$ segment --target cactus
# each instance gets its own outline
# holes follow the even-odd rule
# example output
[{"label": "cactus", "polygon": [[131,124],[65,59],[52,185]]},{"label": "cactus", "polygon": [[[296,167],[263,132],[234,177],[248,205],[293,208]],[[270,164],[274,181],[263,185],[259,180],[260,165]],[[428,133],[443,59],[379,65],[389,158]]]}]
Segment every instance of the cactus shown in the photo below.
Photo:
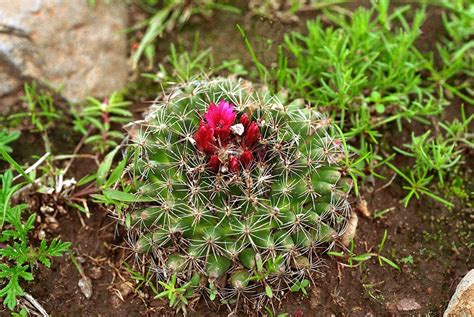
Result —
[{"label": "cactus", "polygon": [[129,219],[128,234],[135,237],[132,249],[140,255],[141,264],[153,269],[158,280],[166,280],[175,275],[183,284],[198,276],[205,286],[195,290],[216,289],[219,301],[230,305],[241,299],[262,305],[266,300],[278,298],[300,280],[311,277],[311,273],[321,265],[320,255],[343,233],[350,211],[350,206],[347,199],[352,184],[341,165],[345,157],[343,146],[335,134],[329,120],[312,108],[297,101],[286,105],[263,89],[257,89],[246,81],[218,78],[213,80],[193,81],[179,85],[154,102],[144,119],[134,123],[126,146],[129,159],[125,177],[129,180],[122,190],[135,194],[136,200],[120,216]]}]

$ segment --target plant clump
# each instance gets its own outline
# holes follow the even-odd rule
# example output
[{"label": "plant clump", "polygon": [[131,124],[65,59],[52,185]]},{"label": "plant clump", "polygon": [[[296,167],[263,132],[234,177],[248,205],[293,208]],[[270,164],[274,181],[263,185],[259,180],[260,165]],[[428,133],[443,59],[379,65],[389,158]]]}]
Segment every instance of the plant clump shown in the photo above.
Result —
[{"label": "plant clump", "polygon": [[295,286],[306,287],[313,271],[321,266],[320,254],[335,243],[344,230],[350,213],[348,196],[352,183],[342,165],[347,153],[330,121],[310,106],[298,101],[286,105],[277,97],[244,81],[218,78],[211,80],[195,80],[175,87],[154,102],[144,119],[133,123],[125,153],[123,179],[115,184],[113,197],[126,197],[127,205],[116,209],[118,217],[126,223],[137,264],[143,272],[152,273],[161,286],[172,280],[178,285],[185,285],[191,292],[181,292],[179,298],[183,299],[207,294],[215,303],[231,305],[240,300],[246,301],[255,308],[262,308],[269,299],[277,299]]}]

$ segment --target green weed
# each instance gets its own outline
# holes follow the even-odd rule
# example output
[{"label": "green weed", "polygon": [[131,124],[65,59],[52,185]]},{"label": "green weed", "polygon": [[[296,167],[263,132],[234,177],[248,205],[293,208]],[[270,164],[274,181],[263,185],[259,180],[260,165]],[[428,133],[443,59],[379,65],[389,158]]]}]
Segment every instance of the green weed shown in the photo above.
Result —
[{"label": "green weed", "polygon": [[88,104],[84,106],[75,106],[72,110],[74,129],[84,135],[85,139],[84,143],[92,146],[93,150],[102,154],[106,153],[111,148],[116,147],[123,138],[123,133],[113,129],[113,124],[123,124],[129,122],[132,113],[128,110],[128,106],[132,103],[123,100],[123,96],[118,92],[114,92],[107,98],[102,101],[92,97],[87,98]]},{"label": "green weed", "polygon": [[[131,58],[133,68],[137,68],[139,62],[144,54],[147,58],[149,65],[152,66],[155,55],[155,40],[162,37],[166,32],[170,32],[181,27],[194,15],[200,15],[210,17],[215,10],[225,11],[239,14],[240,10],[230,5],[225,4],[210,0],[185,1],[183,0],[166,0],[162,1],[154,0],[143,0],[141,4],[144,9],[151,13],[151,17],[134,26],[131,30],[135,31],[146,28],[145,32],[135,52],[134,51]],[[157,9],[154,7],[161,2],[161,6]]]},{"label": "green weed", "polygon": [[32,269],[40,263],[49,268],[51,265],[51,258],[60,256],[69,249],[70,243],[54,239],[49,244],[43,239],[39,246],[35,247],[29,242],[28,235],[33,228],[36,217],[36,214],[31,214],[26,221],[22,221],[22,216],[27,207],[26,205],[11,205],[11,199],[20,188],[20,185],[12,185],[13,177],[11,171],[8,170],[1,175],[2,187],[0,191],[0,207],[2,211],[0,217],[2,224],[6,223],[6,227],[0,232],[0,242],[6,245],[0,251],[0,284],[3,288],[0,289],[0,298],[3,298],[4,304],[12,311],[17,304],[17,298],[23,295],[24,291],[20,285],[24,281],[32,281],[34,277]]},{"label": "green weed", "polygon": [[11,147],[8,146],[8,144],[16,140],[20,137],[20,132],[18,131],[9,132],[5,127],[4,129],[0,130],[0,146],[5,152],[9,153],[13,152],[12,151]]},{"label": "green weed", "polygon": [[427,132],[419,136],[413,135],[410,143],[406,143],[403,149],[395,149],[398,153],[415,159],[416,169],[405,175],[402,168],[389,164],[396,154],[392,152],[393,142],[385,136],[388,129],[396,129],[401,132],[415,121],[427,126],[432,124],[434,118],[439,118],[454,95],[472,104],[472,89],[465,77],[472,77],[472,26],[474,7],[469,1],[442,1],[438,3],[447,9],[442,18],[448,35],[438,46],[442,64],[439,68],[432,55],[421,53],[416,47],[426,15],[426,4],[422,4],[414,11],[409,5],[399,6],[389,10],[390,0],[373,1],[370,9],[360,8],[350,14],[343,14],[328,10],[322,11],[330,23],[319,17],[307,22],[306,34],[295,32],[286,35],[283,45],[278,48],[278,61],[276,67],[268,68],[260,62],[242,28],[239,29],[254,63],[259,78],[275,91],[286,90],[289,99],[302,98],[312,105],[330,113],[344,131],[344,140],[360,158],[345,162],[352,178],[365,180],[367,175],[384,178],[377,170],[384,165],[395,168],[398,175],[408,183],[404,188],[408,191],[405,206],[413,196],[427,195],[451,207],[451,203],[432,190],[433,182],[443,185],[447,174],[452,175],[463,162],[464,148],[473,147],[472,134],[468,130],[472,117],[466,117],[463,109],[461,118],[450,123],[439,122],[442,137]]},{"label": "green weed", "polygon": [[384,263],[387,264],[393,268],[399,270],[399,266],[393,261],[384,256],[381,255],[383,248],[388,237],[387,230],[385,230],[384,235],[378,247],[377,252],[367,252],[359,255],[354,252],[355,244],[353,240],[351,242],[348,251],[348,256],[343,252],[331,251],[327,254],[335,257],[347,259],[348,265],[350,267],[356,267],[361,265],[365,262],[375,257],[378,261],[380,266],[383,266]]},{"label": "green weed", "polygon": [[198,76],[210,77],[217,74],[228,73],[237,76],[242,76],[247,74],[247,72],[238,60],[226,60],[219,64],[216,63],[211,49],[201,50],[198,49],[199,37],[199,33],[196,32],[192,49],[188,51],[181,45],[176,46],[175,44],[170,44],[170,52],[158,66],[159,70],[155,73],[145,73],[141,75],[146,78],[151,79],[155,82],[166,84],[176,82],[186,82]]}]

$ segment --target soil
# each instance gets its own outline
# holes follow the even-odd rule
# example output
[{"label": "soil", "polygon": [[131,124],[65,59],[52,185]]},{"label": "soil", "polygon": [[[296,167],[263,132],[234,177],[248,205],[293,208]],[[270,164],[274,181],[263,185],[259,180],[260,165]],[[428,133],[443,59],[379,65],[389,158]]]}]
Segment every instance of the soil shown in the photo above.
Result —
[{"label": "soil", "polygon": [[[388,237],[382,254],[400,264],[400,271],[386,265],[380,266],[376,258],[370,259],[355,269],[343,265],[348,259],[337,259],[324,256],[325,265],[315,277],[316,284],[310,288],[308,296],[289,294],[277,308],[277,312],[285,312],[292,316],[391,316],[419,314],[434,316],[441,316],[458,282],[474,264],[473,256],[468,246],[472,238],[472,209],[459,205],[451,211],[436,203],[423,199],[419,201],[413,200],[406,209],[400,201],[405,194],[397,180],[387,188],[383,187],[393,174],[387,170],[381,172],[388,177],[385,182],[378,181],[371,187],[362,188],[361,198],[367,201],[370,213],[391,208],[385,216],[376,219],[359,216],[354,253],[358,254],[377,249],[386,229]],[[53,261],[52,269],[37,268],[34,282],[23,286],[53,316],[171,316],[175,314],[163,300],[153,299],[152,293],[145,289],[135,290],[132,280],[123,263],[129,260],[127,246],[115,221],[104,208],[97,205],[93,207],[89,219],[73,210],[55,216],[60,226],[46,228],[48,238],[59,236],[62,240],[72,242],[73,253],[83,268],[85,275],[91,278],[93,293],[90,299],[85,298],[78,286],[81,275],[68,256]],[[201,48],[212,47],[218,61],[240,58],[247,67],[252,63],[235,24],[239,23],[244,26],[259,56],[265,56],[264,63],[270,66],[276,57],[269,40],[275,44],[282,42],[283,34],[289,30],[304,29],[302,20],[314,17],[315,13],[305,13],[300,23],[289,24],[263,19],[251,19],[222,13],[207,21],[193,22],[177,34],[167,36],[165,44],[180,39],[185,47],[190,47],[192,37],[197,29],[201,33]],[[441,22],[440,15],[437,9],[433,9],[423,30],[425,39],[438,38]],[[194,316],[225,316],[229,313],[225,306],[217,312],[209,308],[202,300],[189,315]],[[414,300],[421,306],[420,310],[400,312],[400,301],[405,299]],[[29,157],[34,149],[35,137],[29,136],[24,140],[32,147],[21,146],[20,158]],[[71,142],[74,137],[59,132],[58,138],[53,138],[53,144],[69,144],[67,148],[71,152]],[[392,137],[402,143],[410,138],[408,128],[402,134],[387,131],[387,137]],[[72,170],[77,179],[90,168],[85,163]],[[35,211],[39,197],[30,198],[30,203]],[[159,54],[166,54],[168,45],[159,46]],[[411,255],[413,263],[403,263]],[[9,315],[6,311],[0,310],[0,315]],[[45,215],[39,214],[41,224]]]}]

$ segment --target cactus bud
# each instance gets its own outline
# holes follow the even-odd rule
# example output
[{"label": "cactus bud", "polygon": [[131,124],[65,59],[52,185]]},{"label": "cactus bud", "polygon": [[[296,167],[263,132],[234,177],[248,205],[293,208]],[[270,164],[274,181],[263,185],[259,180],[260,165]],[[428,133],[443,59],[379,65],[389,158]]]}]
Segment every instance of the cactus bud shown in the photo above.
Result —
[{"label": "cactus bud", "polygon": [[252,152],[250,151],[245,151],[241,154],[240,159],[241,162],[244,167],[249,167],[249,166],[253,160]]},{"label": "cactus bud", "polygon": [[243,113],[241,117],[240,118],[239,122],[245,127],[243,128],[247,128],[250,122],[250,119],[247,113]]},{"label": "cactus bud", "polygon": [[256,122],[251,122],[246,131],[244,137],[244,143],[245,147],[250,148],[251,148],[257,143],[260,138],[260,133],[259,128]]},{"label": "cactus bud", "polygon": [[220,162],[219,158],[217,154],[213,154],[210,158],[208,163],[209,167],[213,172],[217,172],[218,171],[220,166]]}]

